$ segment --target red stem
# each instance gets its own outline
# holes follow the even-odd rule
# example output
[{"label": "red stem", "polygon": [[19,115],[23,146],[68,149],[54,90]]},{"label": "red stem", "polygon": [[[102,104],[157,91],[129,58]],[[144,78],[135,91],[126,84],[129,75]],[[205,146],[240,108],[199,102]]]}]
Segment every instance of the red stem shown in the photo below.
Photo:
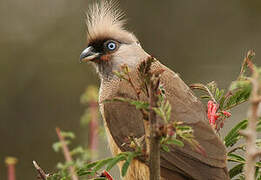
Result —
[{"label": "red stem", "polygon": [[5,161],[6,164],[8,169],[8,180],[14,180],[16,179],[15,166],[17,162],[17,159],[13,157],[7,157]]},{"label": "red stem", "polygon": [[[60,141],[62,144],[64,155],[66,162],[71,162],[73,161],[68,147],[65,142],[65,140],[63,136],[62,137],[61,132],[59,128],[56,128],[56,131]],[[69,169],[70,173],[72,177],[72,180],[78,180],[78,178],[75,173],[74,167],[72,166],[70,166]]]},{"label": "red stem", "polygon": [[8,165],[8,180],[15,180],[16,179],[15,172],[15,166],[13,163],[12,165]]}]

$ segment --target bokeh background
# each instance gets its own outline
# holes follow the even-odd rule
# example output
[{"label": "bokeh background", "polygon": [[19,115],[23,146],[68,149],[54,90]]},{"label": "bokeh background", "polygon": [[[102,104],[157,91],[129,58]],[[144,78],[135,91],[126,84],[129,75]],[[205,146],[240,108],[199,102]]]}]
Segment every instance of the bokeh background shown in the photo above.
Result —
[{"label": "bokeh background", "polygon": [[[0,7],[0,179],[6,179],[6,171],[4,160],[5,156],[16,156],[19,160],[17,167],[17,180],[35,179],[36,172],[32,166],[32,160],[36,160],[45,170],[50,171],[54,170],[57,161],[62,159],[62,155],[56,154],[51,147],[52,143],[57,140],[55,127],[76,132],[77,137],[75,144],[87,144],[87,129],[80,126],[80,118],[84,111],[84,107],[80,103],[80,96],[89,85],[99,85],[99,80],[92,66],[85,64],[79,64],[79,55],[86,46],[86,38],[85,15],[88,5],[92,1],[82,0],[75,1],[67,0],[0,0]],[[146,50],[172,69],[179,73],[186,83],[201,82],[205,83],[215,79],[221,88],[227,87],[231,81],[237,77],[242,60],[248,49],[255,49],[256,54],[255,62],[261,66],[261,1],[257,0],[248,1],[242,0],[230,1],[216,0],[212,1],[202,0],[195,1],[167,0],[162,1],[156,0],[121,0],[120,3],[128,18],[128,28],[136,34]],[[223,132],[230,128],[235,122],[245,118],[247,104],[232,111],[233,116],[229,119]],[[107,144],[99,150],[102,155],[108,151]]]}]

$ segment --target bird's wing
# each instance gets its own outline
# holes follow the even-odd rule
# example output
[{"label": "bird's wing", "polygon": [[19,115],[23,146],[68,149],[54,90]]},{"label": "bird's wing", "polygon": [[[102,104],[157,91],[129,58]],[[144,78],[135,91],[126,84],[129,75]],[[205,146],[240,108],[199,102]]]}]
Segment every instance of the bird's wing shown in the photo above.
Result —
[{"label": "bird's wing", "polygon": [[[201,102],[195,97],[187,85],[172,71],[158,62],[155,62],[152,67],[152,71],[160,68],[164,70],[161,78],[161,82],[166,92],[167,99],[170,101],[172,108],[171,121],[180,121],[192,127],[194,131],[195,138],[204,150],[206,154],[204,155],[196,151],[188,144],[186,142],[184,147],[171,146],[171,152],[161,152],[161,166],[170,172],[173,171],[195,179],[216,179],[228,179],[226,168],[226,151],[224,145],[208,123],[206,116],[206,112],[202,106]],[[135,135],[138,138],[144,136],[144,127],[141,113],[133,106],[127,103],[121,102],[111,102],[103,104],[103,113],[109,130],[114,140],[122,151],[126,151],[131,150],[128,146],[124,145],[129,136]],[[110,89],[110,92],[106,92],[106,96],[102,91],[101,93],[100,100],[111,99],[114,97],[122,97],[136,99],[135,93],[128,83],[124,81],[116,81],[112,82],[104,83],[104,86],[110,86],[102,89]],[[136,72],[134,72],[132,77],[136,78]],[[168,178],[168,173],[164,175]]]}]

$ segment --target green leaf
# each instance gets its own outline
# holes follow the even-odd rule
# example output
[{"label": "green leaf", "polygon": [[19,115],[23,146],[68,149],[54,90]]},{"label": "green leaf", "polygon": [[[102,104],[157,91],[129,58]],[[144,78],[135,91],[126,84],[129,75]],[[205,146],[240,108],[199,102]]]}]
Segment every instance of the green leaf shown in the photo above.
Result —
[{"label": "green leaf", "polygon": [[243,171],[244,164],[242,163],[239,164],[235,166],[231,169],[229,170],[229,174],[230,178],[232,178],[238,175],[239,173],[240,175]]},{"label": "green leaf", "polygon": [[108,163],[106,170],[108,171],[112,169],[117,163],[126,159],[126,156],[121,154],[122,155],[119,155],[115,157],[114,158],[113,160]]},{"label": "green leaf", "polygon": [[[247,83],[248,84],[247,86],[244,82],[244,85],[238,85],[243,81],[236,81],[232,83],[231,88],[230,86],[231,92],[233,89],[233,91],[232,95],[227,98],[226,103],[224,107],[225,110],[231,109],[233,107],[248,100],[250,96],[251,90],[252,89],[251,84]],[[234,88],[233,84],[236,84]]]},{"label": "green leaf", "polygon": [[[59,152],[59,151],[62,147],[62,143],[60,142],[55,142],[54,144],[53,142],[52,148],[53,148],[55,152]],[[65,140],[65,144],[68,145],[71,143],[69,140]]]},{"label": "green leaf", "polygon": [[75,138],[75,134],[72,132],[67,131],[69,132],[63,131],[61,131],[61,135],[65,138],[69,138],[74,139]]},{"label": "green leaf", "polygon": [[218,88],[216,88],[215,94],[215,98],[217,101],[220,97],[220,92]]},{"label": "green leaf", "polygon": [[164,114],[160,108],[153,108],[153,109],[157,115],[161,117],[162,119],[164,116]]},{"label": "green leaf", "polygon": [[234,145],[241,137],[241,134],[240,136],[239,131],[244,130],[242,129],[246,129],[248,121],[247,123],[247,120],[242,120],[244,121],[239,122],[236,126],[232,128],[228,134],[226,135],[224,139],[226,147],[229,147]]},{"label": "green leaf", "polygon": [[84,153],[86,151],[82,148],[84,147],[78,146],[80,147],[77,147],[72,150],[71,151],[70,153],[73,157],[75,155]]},{"label": "green leaf", "polygon": [[[246,129],[248,122],[248,120],[244,120],[240,122],[230,130],[230,132],[225,136],[224,140],[226,147],[230,147],[234,145],[234,144],[238,142],[238,140],[242,138],[242,136],[238,133],[242,130]],[[257,132],[260,132],[261,130],[261,118],[260,118],[257,125]]]},{"label": "green leaf", "polygon": [[133,100],[129,102],[131,104],[137,107],[135,108],[137,109],[148,109],[149,107],[149,103],[141,101],[135,101]]},{"label": "green leaf", "polygon": [[95,173],[92,171],[79,170],[78,172],[77,170],[77,175],[79,176],[92,175]]},{"label": "green leaf", "polygon": [[96,166],[95,166],[93,170],[96,172],[96,171],[100,170],[100,169],[114,159],[112,158],[106,158],[108,159],[100,160]]},{"label": "green leaf", "polygon": [[224,106],[223,108],[224,104],[224,103],[226,99],[224,95],[223,95],[220,100],[219,102],[219,106],[220,110],[223,110]]},{"label": "green leaf", "polygon": [[161,144],[162,149],[166,152],[170,152],[170,150],[168,146],[164,144]]},{"label": "green leaf", "polygon": [[184,145],[185,144],[181,141],[177,139],[170,139],[169,141],[168,139],[166,143],[169,144],[178,145],[176,146],[183,147]]},{"label": "green leaf", "polygon": [[130,153],[128,156],[127,160],[126,161],[123,165],[121,170],[121,174],[123,178],[126,174],[129,166],[131,162],[135,156],[133,153]]},{"label": "green leaf", "polygon": [[223,98],[221,97],[225,97],[224,96],[225,91],[223,89],[219,91],[219,95],[218,98],[215,99],[218,101],[219,101]]},{"label": "green leaf", "polygon": [[245,159],[241,156],[233,153],[229,153],[228,156],[228,161],[237,162],[241,163],[245,163]]},{"label": "green leaf", "polygon": [[100,162],[98,161],[93,162],[89,163],[82,168],[81,169],[85,170],[89,170],[94,167]]}]

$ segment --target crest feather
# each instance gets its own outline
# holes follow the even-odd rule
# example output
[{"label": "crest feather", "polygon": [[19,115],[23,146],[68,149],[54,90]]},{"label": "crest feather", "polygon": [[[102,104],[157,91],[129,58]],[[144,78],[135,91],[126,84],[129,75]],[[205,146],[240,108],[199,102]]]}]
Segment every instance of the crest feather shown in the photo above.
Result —
[{"label": "crest feather", "polygon": [[87,22],[86,20],[87,28],[87,34],[88,42],[90,42],[94,41],[98,39],[108,38],[112,38],[117,40],[126,41],[137,41],[136,37],[131,33],[126,30],[125,30],[124,26],[126,21],[123,17],[124,17],[124,13],[119,8],[119,4],[117,1],[109,0],[102,0],[98,2],[97,2],[90,6],[89,10],[87,14]]}]

